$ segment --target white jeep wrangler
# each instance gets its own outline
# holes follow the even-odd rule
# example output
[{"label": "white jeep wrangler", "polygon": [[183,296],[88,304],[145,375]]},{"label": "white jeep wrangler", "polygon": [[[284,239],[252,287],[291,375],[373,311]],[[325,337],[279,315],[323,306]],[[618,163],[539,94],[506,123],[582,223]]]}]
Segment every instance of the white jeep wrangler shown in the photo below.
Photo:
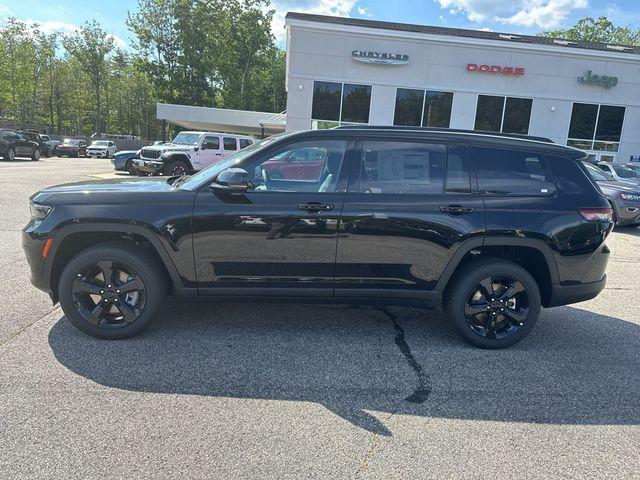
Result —
[{"label": "white jeep wrangler", "polygon": [[133,161],[135,168],[140,172],[150,174],[163,174],[167,176],[181,175],[200,170],[210,165],[217,163],[227,156],[256,142],[252,137],[209,132],[183,131],[178,134],[171,142],[142,148],[140,152],[140,158]]}]

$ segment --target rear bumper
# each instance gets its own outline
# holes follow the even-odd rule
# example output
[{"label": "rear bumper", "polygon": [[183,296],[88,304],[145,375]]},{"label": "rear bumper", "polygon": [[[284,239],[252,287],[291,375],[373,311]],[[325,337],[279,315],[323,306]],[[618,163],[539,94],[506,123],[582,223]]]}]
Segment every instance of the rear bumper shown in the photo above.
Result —
[{"label": "rear bumper", "polygon": [[594,282],[571,285],[553,285],[550,299],[546,307],[552,307],[571,304],[589,300],[596,297],[605,287],[606,283],[606,274],[601,280]]}]

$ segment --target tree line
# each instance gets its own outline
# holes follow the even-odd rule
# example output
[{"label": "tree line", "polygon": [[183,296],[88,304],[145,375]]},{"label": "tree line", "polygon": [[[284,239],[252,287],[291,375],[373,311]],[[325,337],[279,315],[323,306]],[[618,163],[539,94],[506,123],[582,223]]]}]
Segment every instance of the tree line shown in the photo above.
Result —
[{"label": "tree line", "polygon": [[285,53],[277,47],[271,29],[273,11],[268,10],[268,0],[139,0],[137,10],[127,16],[127,25],[134,39],[128,49],[119,48],[112,37],[95,21],[88,22],[72,33],[43,33],[36,24],[9,18],[0,26],[0,119],[25,124],[48,125],[54,134],[89,135],[96,133],[129,134],[152,140],[160,135],[155,106],[157,102],[276,112],[285,110]]}]

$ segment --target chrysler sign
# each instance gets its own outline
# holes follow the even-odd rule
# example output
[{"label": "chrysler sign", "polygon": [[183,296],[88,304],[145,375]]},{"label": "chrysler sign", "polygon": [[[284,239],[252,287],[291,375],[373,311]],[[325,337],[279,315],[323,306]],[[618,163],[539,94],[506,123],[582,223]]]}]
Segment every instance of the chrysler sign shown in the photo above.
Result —
[{"label": "chrysler sign", "polygon": [[355,50],[352,53],[352,59],[355,61],[380,65],[405,65],[409,63],[409,55],[396,53]]}]

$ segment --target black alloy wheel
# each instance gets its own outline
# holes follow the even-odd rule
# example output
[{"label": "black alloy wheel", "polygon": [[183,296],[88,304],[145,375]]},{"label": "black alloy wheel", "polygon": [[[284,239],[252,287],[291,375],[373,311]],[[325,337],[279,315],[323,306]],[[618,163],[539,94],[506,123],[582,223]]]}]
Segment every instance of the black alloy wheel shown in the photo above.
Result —
[{"label": "black alloy wheel", "polygon": [[39,161],[41,153],[39,149],[35,148],[33,151],[31,158],[34,161]]},{"label": "black alloy wheel", "polygon": [[508,347],[522,340],[532,329],[537,321],[541,306],[541,298],[539,286],[530,273],[518,264],[498,258],[485,258],[470,261],[457,272],[446,290],[443,305],[447,319],[467,342],[479,347],[492,349]]},{"label": "black alloy wheel", "polygon": [[128,160],[126,163],[125,168],[130,175],[137,175],[137,171],[134,166],[133,164],[133,160]]},{"label": "black alloy wheel", "polygon": [[6,153],[5,158],[6,160],[11,161],[15,160],[15,151],[13,148],[9,148]]},{"label": "black alloy wheel", "polygon": [[167,278],[164,270],[156,257],[142,246],[121,242],[110,242],[91,247],[79,253],[68,262],[60,277],[58,292],[62,308],[67,318],[80,330],[94,337],[109,339],[120,339],[134,336],[145,328],[155,319],[167,294]]},{"label": "black alloy wheel", "polygon": [[141,277],[128,266],[109,260],[104,260],[88,265],[76,274],[76,278],[73,284],[73,294],[74,308],[87,323],[103,328],[120,328],[136,321],[145,307],[146,295],[146,287]]},{"label": "black alloy wheel", "polygon": [[477,334],[483,338],[490,339],[501,339],[513,334],[524,325],[529,313],[529,299],[524,285],[515,278],[488,276],[471,289],[464,307],[465,320],[470,328]]}]

